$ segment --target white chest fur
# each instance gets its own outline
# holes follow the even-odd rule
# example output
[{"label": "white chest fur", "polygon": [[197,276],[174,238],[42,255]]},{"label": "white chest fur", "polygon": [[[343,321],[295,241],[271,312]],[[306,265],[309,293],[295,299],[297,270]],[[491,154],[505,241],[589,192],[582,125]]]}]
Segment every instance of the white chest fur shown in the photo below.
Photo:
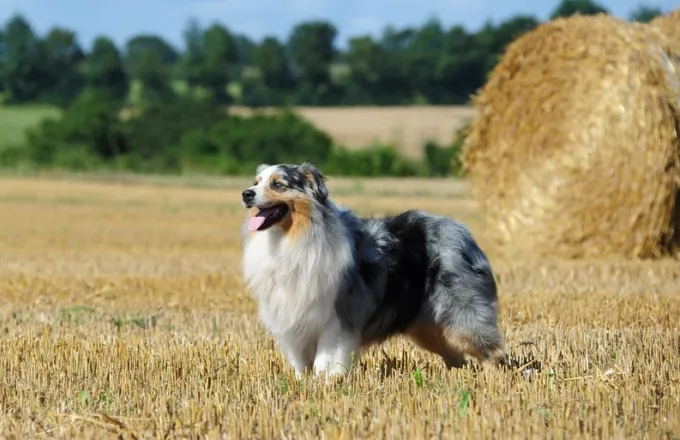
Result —
[{"label": "white chest fur", "polygon": [[328,323],[335,320],[335,302],[345,269],[351,262],[351,247],[345,239],[319,241],[312,238],[292,242],[286,239],[280,230],[276,228],[256,233],[249,239],[244,249],[243,268],[245,282],[255,296],[259,306],[259,315],[266,329],[274,335],[286,335],[304,339],[314,338]]}]

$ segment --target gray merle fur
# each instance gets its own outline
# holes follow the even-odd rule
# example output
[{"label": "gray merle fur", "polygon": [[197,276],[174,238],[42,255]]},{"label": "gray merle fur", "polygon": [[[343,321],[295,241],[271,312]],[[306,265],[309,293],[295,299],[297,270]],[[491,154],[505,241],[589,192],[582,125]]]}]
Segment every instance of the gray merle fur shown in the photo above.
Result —
[{"label": "gray merle fur", "polygon": [[380,342],[394,335],[407,333],[414,325],[431,325],[447,329],[470,340],[477,347],[484,358],[490,357],[492,351],[502,347],[503,340],[496,327],[497,311],[497,289],[489,261],[464,225],[452,219],[415,210],[384,218],[357,219],[349,210],[342,210],[341,218],[353,235],[355,246],[355,265],[346,275],[346,288],[337,298],[336,309],[342,323],[349,330],[360,330],[363,343]]}]

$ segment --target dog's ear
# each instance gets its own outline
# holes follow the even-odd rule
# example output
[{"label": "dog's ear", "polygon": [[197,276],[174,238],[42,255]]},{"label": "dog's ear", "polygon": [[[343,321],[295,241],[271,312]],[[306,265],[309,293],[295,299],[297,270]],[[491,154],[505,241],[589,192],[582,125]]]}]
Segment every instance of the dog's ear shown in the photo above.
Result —
[{"label": "dog's ear", "polygon": [[323,203],[329,197],[329,192],[325,184],[326,179],[319,169],[310,163],[305,162],[298,167],[300,172],[303,174],[309,186],[312,190],[315,197],[318,201]]},{"label": "dog's ear", "polygon": [[266,164],[262,163],[264,164],[260,164],[256,169],[256,174],[260,174],[263,170],[270,166],[271,165]]}]

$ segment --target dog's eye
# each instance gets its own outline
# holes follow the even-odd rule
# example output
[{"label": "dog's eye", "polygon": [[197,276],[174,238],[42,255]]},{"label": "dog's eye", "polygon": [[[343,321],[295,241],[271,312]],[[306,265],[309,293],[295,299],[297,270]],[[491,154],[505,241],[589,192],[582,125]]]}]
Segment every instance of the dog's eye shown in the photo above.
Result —
[{"label": "dog's eye", "polygon": [[273,186],[274,188],[279,189],[283,187],[283,184],[280,182],[279,181],[275,181],[273,184]]}]

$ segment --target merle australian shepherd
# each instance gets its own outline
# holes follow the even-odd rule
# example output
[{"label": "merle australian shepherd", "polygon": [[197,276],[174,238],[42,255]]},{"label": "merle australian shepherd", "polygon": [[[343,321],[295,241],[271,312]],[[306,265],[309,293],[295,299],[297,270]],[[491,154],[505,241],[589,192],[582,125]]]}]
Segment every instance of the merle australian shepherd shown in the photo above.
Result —
[{"label": "merle australian shepherd", "polygon": [[473,356],[485,365],[504,363],[504,342],[497,326],[497,291],[490,263],[465,226],[450,218],[413,210],[383,218],[359,218],[350,210],[332,203],[322,173],[311,163],[297,164],[259,165],[253,185],[242,192],[242,203],[249,211],[243,226],[243,273],[246,284],[258,302],[259,317],[264,326],[275,338],[298,378],[306,371],[329,376],[346,371],[358,357],[361,349],[397,334],[407,335],[419,346],[441,356],[448,369],[466,365],[465,355]]}]

